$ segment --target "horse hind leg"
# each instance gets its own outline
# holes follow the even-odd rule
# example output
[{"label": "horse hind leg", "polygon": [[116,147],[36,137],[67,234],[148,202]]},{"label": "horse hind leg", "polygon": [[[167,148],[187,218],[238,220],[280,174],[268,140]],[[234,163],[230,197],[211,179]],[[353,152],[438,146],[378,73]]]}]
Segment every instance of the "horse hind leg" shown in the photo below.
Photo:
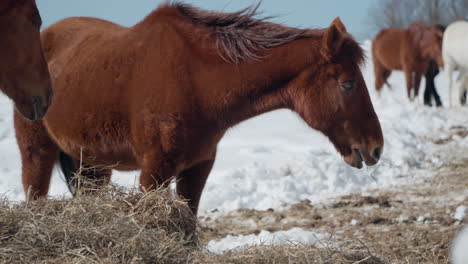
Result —
[{"label": "horse hind leg", "polygon": [[374,63],[375,83],[375,88],[379,95],[384,85],[385,84],[387,84],[390,88],[392,87],[388,84],[387,80],[391,73],[391,71],[387,69],[377,61],[375,59]]},{"label": "horse hind leg", "polygon": [[188,204],[190,208],[195,215],[197,214],[200,198],[208,176],[212,168],[214,163],[214,159],[212,160],[203,162],[188,169],[179,174],[177,177],[176,189],[178,194],[185,199],[188,200]]},{"label": "horse hind leg", "polygon": [[383,83],[390,89],[392,89],[392,86],[388,83],[388,79],[392,72],[393,71],[385,69],[382,73],[382,75]]},{"label": "horse hind leg", "polygon": [[414,99],[417,100],[418,100],[419,94],[419,90],[422,77],[422,74],[420,73],[415,73],[414,80]]},{"label": "horse hind leg", "polygon": [[453,86],[453,77],[454,65],[450,59],[444,57],[445,65],[445,71],[448,82],[448,98],[449,102],[448,103],[449,107],[452,107],[453,105],[453,90],[452,92]]},{"label": "horse hind leg", "polygon": [[465,74],[464,74],[460,88],[460,104],[462,105],[466,105],[467,99],[468,82],[468,76],[465,71]]},{"label": "horse hind leg", "polygon": [[409,70],[405,70],[406,83],[407,91],[408,100],[411,102],[413,101],[412,93],[413,83],[413,73]]},{"label": "horse hind leg", "polygon": [[27,200],[34,200],[46,196],[48,192],[53,168],[58,156],[59,149],[57,146],[49,136],[42,122],[43,121],[27,121],[15,111],[14,116],[14,125],[22,162],[22,182],[26,197]]},{"label": "horse hind leg", "polygon": [[96,192],[109,183],[112,173],[112,169],[103,167],[94,167],[87,164],[83,163],[76,159],[63,152],[60,152],[59,157],[59,161],[62,172],[64,176],[68,187],[74,197],[77,193],[87,194],[91,194]]}]

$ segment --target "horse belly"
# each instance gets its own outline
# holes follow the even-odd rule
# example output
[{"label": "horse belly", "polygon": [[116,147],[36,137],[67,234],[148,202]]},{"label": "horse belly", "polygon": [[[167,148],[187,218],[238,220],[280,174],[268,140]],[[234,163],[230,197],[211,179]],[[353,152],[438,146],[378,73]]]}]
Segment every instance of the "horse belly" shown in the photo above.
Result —
[{"label": "horse belly", "polygon": [[64,111],[51,111],[48,115],[44,122],[49,134],[59,147],[62,150],[76,159],[81,159],[86,163],[93,166],[113,166],[117,169],[119,168],[129,170],[138,168],[136,160],[133,154],[133,150],[130,138],[129,126],[123,120],[118,117],[113,118],[111,114],[104,114],[103,118],[99,118],[99,112],[92,114],[80,113],[81,118],[71,117]]}]

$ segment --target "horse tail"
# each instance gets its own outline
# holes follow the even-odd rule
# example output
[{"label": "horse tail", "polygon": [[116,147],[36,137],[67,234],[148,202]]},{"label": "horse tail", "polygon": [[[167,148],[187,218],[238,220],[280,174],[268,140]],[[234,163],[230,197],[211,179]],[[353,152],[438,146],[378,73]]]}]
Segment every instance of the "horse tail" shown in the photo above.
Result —
[{"label": "horse tail", "polygon": [[60,167],[65,179],[68,188],[73,196],[77,195],[76,194],[76,182],[74,177],[79,168],[78,168],[76,160],[64,152],[60,150],[59,157],[59,163]]},{"label": "horse tail", "polygon": [[386,69],[385,69],[378,58],[377,47],[376,42],[378,41],[379,37],[381,34],[379,33],[375,38],[372,43],[371,51],[373,64],[374,66],[375,86],[376,91],[380,93],[381,90],[386,81],[383,76]]}]

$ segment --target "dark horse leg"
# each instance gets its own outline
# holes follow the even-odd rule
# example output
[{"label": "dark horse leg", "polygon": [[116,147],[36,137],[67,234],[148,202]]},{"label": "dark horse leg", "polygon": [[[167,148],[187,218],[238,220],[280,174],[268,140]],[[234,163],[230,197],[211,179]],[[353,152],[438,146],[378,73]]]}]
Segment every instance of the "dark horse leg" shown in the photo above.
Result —
[{"label": "dark horse leg", "polygon": [[428,70],[425,75],[426,81],[426,86],[424,94],[424,103],[425,105],[432,106],[432,98],[433,96],[436,103],[436,106],[440,107],[442,104],[440,97],[436,89],[434,80],[437,75],[438,75],[439,71],[437,64],[433,61],[431,61]]},{"label": "dark horse leg", "polygon": [[462,85],[461,84],[461,89],[463,89],[463,92],[461,93],[460,102],[461,105],[466,105],[467,101],[467,87],[464,85],[468,85],[468,77],[464,77],[466,78]]},{"label": "dark horse leg", "polygon": [[467,101],[467,92],[466,89],[463,93],[461,100],[461,105],[466,105]]},{"label": "dark horse leg", "polygon": [[417,71],[414,75],[414,98],[417,102],[419,95],[419,90],[422,77],[422,74],[418,72]]},{"label": "dark horse leg", "polygon": [[188,200],[188,204],[191,209],[196,216],[198,207],[202,192],[206,182],[208,176],[212,168],[214,163],[214,159],[212,160],[203,162],[194,166],[191,168],[184,171],[177,176],[177,193],[184,198]]},{"label": "dark horse leg", "polygon": [[[112,170],[107,168],[95,167],[82,163],[63,152],[60,152],[59,157],[59,161],[62,172],[64,174],[67,185],[71,193],[75,196],[80,188],[86,193],[89,194],[99,189],[103,186],[109,183],[112,174]],[[79,177],[83,180],[81,182]]]},{"label": "dark horse leg", "polygon": [[16,136],[22,160],[22,181],[27,200],[34,200],[47,195],[49,187],[53,167],[58,157],[59,149],[49,136],[42,122],[43,121],[27,121],[15,111],[14,116],[14,123],[16,131]]}]

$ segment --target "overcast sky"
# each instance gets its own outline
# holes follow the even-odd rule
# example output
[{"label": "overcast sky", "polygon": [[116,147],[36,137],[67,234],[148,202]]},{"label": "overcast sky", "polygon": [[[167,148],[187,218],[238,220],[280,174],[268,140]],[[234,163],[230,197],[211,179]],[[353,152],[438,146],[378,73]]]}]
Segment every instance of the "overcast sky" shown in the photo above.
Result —
[{"label": "overcast sky", "polygon": [[[374,0],[263,0],[261,8],[265,15],[280,15],[275,21],[291,26],[313,28],[328,26],[335,17],[340,16],[346,25],[348,29],[356,38],[360,38],[365,34],[368,29],[366,17],[370,6]],[[42,17],[44,22],[44,28],[64,18],[72,16],[89,16],[102,18],[127,26],[131,26],[141,20],[150,12],[160,4],[164,2],[163,0],[36,0]],[[185,0],[183,2],[207,9],[222,11],[233,11],[257,3],[257,0]]]}]

